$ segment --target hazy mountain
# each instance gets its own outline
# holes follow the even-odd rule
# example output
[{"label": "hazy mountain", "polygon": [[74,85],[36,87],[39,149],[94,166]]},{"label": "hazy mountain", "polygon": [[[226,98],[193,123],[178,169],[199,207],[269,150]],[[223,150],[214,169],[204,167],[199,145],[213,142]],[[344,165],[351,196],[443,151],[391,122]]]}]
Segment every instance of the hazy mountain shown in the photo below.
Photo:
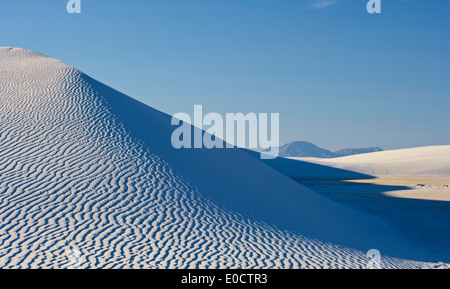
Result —
[{"label": "hazy mountain", "polygon": [[332,158],[353,155],[374,152],[383,151],[380,147],[363,148],[348,148],[339,150],[333,152],[329,150],[321,148],[316,145],[309,142],[301,141],[297,141],[286,144],[280,148],[279,157],[307,157],[328,158]]},{"label": "hazy mountain", "polygon": [[319,147],[309,142],[301,141],[289,143],[281,147],[279,152],[279,156],[284,157],[309,157],[328,158],[333,157],[333,153],[330,151]]}]

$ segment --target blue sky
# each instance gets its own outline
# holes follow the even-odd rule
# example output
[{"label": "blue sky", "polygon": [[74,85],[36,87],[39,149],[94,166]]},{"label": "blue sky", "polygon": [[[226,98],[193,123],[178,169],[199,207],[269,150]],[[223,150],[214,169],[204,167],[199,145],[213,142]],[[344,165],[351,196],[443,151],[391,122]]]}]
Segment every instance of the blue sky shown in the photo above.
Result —
[{"label": "blue sky", "polygon": [[82,13],[78,15],[67,14],[65,0],[0,0],[0,46],[15,46],[37,51],[62,60],[104,83],[166,113],[187,112],[193,114],[193,104],[202,104],[205,112],[280,112],[281,143],[297,140],[307,140],[329,149],[374,146],[390,149],[427,145],[450,144],[450,47],[449,0],[382,0],[382,13],[377,15],[366,13],[366,0],[160,0],[130,1],[82,0]]}]

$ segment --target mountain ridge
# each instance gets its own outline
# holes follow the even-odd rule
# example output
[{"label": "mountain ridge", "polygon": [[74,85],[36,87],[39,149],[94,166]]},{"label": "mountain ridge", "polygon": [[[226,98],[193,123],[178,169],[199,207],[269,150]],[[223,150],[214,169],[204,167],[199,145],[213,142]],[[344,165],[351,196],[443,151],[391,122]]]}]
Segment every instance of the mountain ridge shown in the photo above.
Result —
[{"label": "mountain ridge", "polygon": [[281,148],[280,146],[279,157],[305,157],[328,158],[334,158],[347,156],[368,153],[382,151],[384,150],[378,147],[362,148],[346,148],[335,151],[328,150],[320,147],[310,142],[302,141],[296,141],[285,144]]}]

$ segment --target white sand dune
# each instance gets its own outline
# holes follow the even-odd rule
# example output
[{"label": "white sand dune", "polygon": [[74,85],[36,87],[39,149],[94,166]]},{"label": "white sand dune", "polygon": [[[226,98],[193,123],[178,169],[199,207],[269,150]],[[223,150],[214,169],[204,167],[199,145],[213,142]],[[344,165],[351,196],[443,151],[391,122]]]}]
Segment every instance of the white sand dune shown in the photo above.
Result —
[{"label": "white sand dune", "polygon": [[[377,152],[330,159],[308,158],[290,158],[297,160],[310,162],[336,168],[378,177],[429,177],[450,178],[450,145],[445,146],[432,146],[404,149]],[[322,176],[326,179],[326,174]]]},{"label": "white sand dune", "polygon": [[174,150],[170,144],[170,136],[173,130],[169,117],[102,84],[60,61],[26,50],[14,48],[0,48],[0,268],[66,268],[69,263],[69,249],[79,250],[79,267],[85,268],[361,268],[367,264],[366,250],[377,248],[383,253],[382,265],[387,268],[412,268],[431,265],[419,261],[437,261],[420,247],[407,241],[381,220],[341,206],[291,180],[240,150]]}]

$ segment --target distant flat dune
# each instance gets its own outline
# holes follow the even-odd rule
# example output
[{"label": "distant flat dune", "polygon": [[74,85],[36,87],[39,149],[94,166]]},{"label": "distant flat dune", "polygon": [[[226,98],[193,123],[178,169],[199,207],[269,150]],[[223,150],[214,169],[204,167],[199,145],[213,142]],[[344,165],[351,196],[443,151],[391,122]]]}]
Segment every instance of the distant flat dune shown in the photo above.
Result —
[{"label": "distant flat dune", "polygon": [[[404,149],[377,152],[350,156],[332,159],[308,158],[289,158],[291,159],[319,164],[331,167],[350,171],[377,177],[423,177],[446,178],[450,178],[450,145],[444,146],[432,146]],[[322,178],[328,178],[324,174]]]},{"label": "distant flat dune", "polygon": [[450,178],[431,178],[409,177],[389,177],[387,178],[359,179],[351,180],[344,180],[340,181],[334,180],[311,180],[297,179],[300,183],[305,185],[314,184],[328,185],[343,184],[353,185],[358,184],[362,185],[366,184],[389,187],[397,187],[400,189],[384,192],[385,195],[399,198],[428,200],[437,201],[443,201],[450,202]]},{"label": "distant flat dune", "polygon": [[398,198],[415,199],[450,202],[450,178],[431,178],[409,177],[393,177],[389,178],[379,178],[367,180],[368,179],[360,180],[350,180],[349,182],[360,184],[372,184],[382,186],[404,186],[408,188],[407,190],[401,190],[384,192],[386,195]]}]

